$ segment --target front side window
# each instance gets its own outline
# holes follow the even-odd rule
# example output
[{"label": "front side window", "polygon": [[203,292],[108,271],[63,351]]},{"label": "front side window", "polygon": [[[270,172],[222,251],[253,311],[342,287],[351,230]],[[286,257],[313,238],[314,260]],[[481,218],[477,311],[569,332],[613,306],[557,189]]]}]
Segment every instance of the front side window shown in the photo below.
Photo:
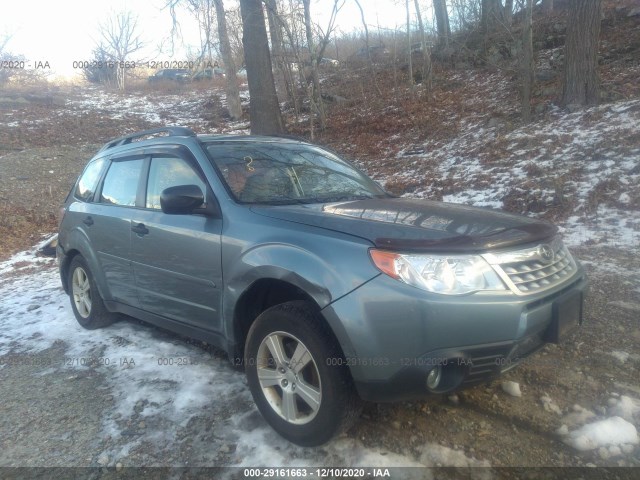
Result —
[{"label": "front side window", "polygon": [[182,185],[197,185],[206,194],[205,183],[187,161],[181,158],[180,157],[152,157],[147,187],[146,204],[146,208],[161,209],[160,200],[160,196],[163,190],[170,187]]},{"label": "front side window", "polygon": [[94,194],[105,163],[105,158],[100,158],[88,164],[79,180],[74,193],[75,198],[85,202],[90,201]]},{"label": "front side window", "polygon": [[106,175],[101,193],[100,202],[109,204],[127,206],[135,206],[138,186],[143,164],[143,159],[130,160],[113,162],[112,163]]},{"label": "front side window", "polygon": [[215,163],[228,187],[236,199],[245,203],[266,203],[281,204],[304,203],[320,203],[382,197],[388,195],[377,184],[350,164],[324,149],[307,144],[286,144],[263,142],[216,142],[208,144],[206,149],[211,159]]}]

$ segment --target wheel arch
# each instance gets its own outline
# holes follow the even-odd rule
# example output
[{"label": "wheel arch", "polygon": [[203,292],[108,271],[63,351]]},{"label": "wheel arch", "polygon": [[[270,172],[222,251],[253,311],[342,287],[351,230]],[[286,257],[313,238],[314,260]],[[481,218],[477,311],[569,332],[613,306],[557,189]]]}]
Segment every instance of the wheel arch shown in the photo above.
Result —
[{"label": "wheel arch", "polygon": [[59,264],[60,276],[61,282],[65,293],[69,294],[69,286],[68,282],[69,272],[69,268],[73,259],[78,255],[81,255],[80,251],[76,249],[71,249],[64,254],[60,259],[60,266]]},{"label": "wheel arch", "polygon": [[62,285],[66,293],[69,293],[68,277],[70,264],[75,257],[79,255],[86,261],[93,277],[101,297],[105,300],[112,299],[108,288],[96,254],[90,244],[90,241],[86,234],[79,229],[74,229],[70,234],[64,243],[60,242],[59,247],[63,250],[63,255],[59,257],[60,261],[59,268]]},{"label": "wheel arch", "polygon": [[235,348],[232,354],[234,363],[240,364],[244,356],[244,348],[249,330],[259,315],[266,310],[276,305],[294,301],[301,301],[307,304],[317,313],[318,317],[326,326],[339,350],[343,352],[342,346],[329,323],[321,313],[322,307],[307,291],[295,284],[281,279],[273,278],[262,278],[252,283],[241,295],[235,305],[233,319],[233,331],[235,342]]}]

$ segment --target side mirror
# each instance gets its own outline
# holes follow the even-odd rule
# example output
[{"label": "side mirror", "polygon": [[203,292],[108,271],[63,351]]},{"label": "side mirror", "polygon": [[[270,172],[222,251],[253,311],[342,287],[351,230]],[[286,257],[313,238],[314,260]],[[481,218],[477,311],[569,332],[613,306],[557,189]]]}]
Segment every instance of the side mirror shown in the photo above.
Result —
[{"label": "side mirror", "polygon": [[167,188],[161,192],[160,201],[162,211],[167,214],[191,214],[198,208],[203,206],[204,202],[204,195],[201,189],[196,185],[180,185]]}]

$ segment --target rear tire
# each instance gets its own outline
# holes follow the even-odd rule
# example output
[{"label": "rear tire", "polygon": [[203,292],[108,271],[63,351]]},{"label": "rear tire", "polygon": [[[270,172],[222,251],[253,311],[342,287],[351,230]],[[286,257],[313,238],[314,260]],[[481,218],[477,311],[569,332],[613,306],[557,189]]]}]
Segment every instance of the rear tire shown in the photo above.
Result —
[{"label": "rear tire", "polygon": [[363,405],[357,394],[349,372],[336,340],[324,322],[307,302],[295,301],[274,306],[262,313],[253,324],[248,334],[245,349],[245,369],[249,386],[258,409],[269,424],[284,438],[295,444],[308,447],[321,445],[352,426],[359,416]]},{"label": "rear tire", "polygon": [[72,309],[77,320],[80,325],[85,328],[91,330],[108,326],[118,319],[118,314],[107,310],[101,297],[92,274],[85,259],[81,256],[77,254],[72,260],[69,267],[68,281],[69,293]]}]

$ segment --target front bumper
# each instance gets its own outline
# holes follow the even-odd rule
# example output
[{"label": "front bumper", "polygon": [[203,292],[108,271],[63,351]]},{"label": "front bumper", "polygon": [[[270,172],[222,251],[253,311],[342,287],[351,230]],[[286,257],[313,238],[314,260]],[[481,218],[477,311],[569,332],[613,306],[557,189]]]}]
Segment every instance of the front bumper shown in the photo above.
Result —
[{"label": "front bumper", "polygon": [[[340,342],[345,358],[332,362],[348,364],[360,396],[367,401],[396,401],[423,397],[429,394],[465,388],[490,379],[511,368],[548,342],[557,342],[559,329],[566,336],[568,328],[558,328],[557,322],[569,314],[565,305],[574,305],[571,315],[582,323],[582,306],[588,282],[580,266],[572,280],[550,291],[526,297],[510,294],[477,294],[462,296],[447,296],[431,294],[396,281],[385,275],[381,275],[323,309],[323,313]],[[426,378],[429,371],[439,365],[448,378],[439,389],[431,390],[426,387]]]}]

